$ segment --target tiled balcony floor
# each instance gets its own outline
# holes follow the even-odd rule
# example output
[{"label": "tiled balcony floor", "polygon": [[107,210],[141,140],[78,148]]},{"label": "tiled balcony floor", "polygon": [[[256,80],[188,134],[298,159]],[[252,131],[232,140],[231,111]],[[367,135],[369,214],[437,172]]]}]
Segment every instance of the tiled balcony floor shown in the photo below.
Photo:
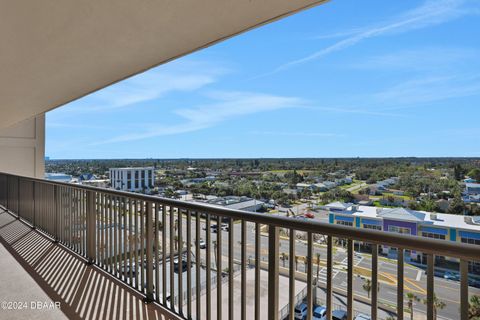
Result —
[{"label": "tiled balcony floor", "polygon": [[[0,319],[124,319],[178,319],[175,315],[155,304],[143,304],[142,296],[119,281],[95,267],[86,265],[84,260],[61,246],[54,243],[40,233],[32,229],[6,212],[0,206],[0,301],[22,302],[23,310],[4,310],[2,305],[0,311]],[[60,302],[60,309],[38,309],[36,302],[47,303],[53,302]]]}]

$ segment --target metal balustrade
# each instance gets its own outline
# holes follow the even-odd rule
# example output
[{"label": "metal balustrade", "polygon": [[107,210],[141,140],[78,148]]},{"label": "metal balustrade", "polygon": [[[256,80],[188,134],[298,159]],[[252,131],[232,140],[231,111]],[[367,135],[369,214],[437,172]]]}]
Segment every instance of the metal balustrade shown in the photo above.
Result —
[{"label": "metal balustrade", "polygon": [[[253,318],[260,319],[262,310],[268,309],[268,319],[279,319],[280,314],[294,320],[294,310],[297,299],[295,291],[296,272],[293,258],[296,252],[296,234],[305,233],[307,246],[306,267],[306,302],[308,306],[307,319],[312,319],[315,279],[313,264],[314,235],[325,235],[327,249],[326,266],[327,276],[325,289],[326,295],[327,319],[332,319],[333,295],[334,290],[332,283],[334,238],[347,239],[347,311],[349,320],[353,319],[354,241],[372,244],[372,274],[371,319],[378,319],[378,249],[381,244],[398,249],[397,319],[404,319],[404,250],[415,250],[427,254],[427,319],[434,319],[434,255],[460,258],[460,285],[461,319],[468,319],[468,262],[480,259],[480,247],[478,246],[350,227],[246,212],[207,205],[138,194],[49,181],[0,173],[0,205],[19,218],[85,258],[88,263],[95,265],[144,294],[145,301],[158,303],[171,310],[181,318],[193,319],[250,318],[247,312],[247,268],[254,268]],[[288,288],[279,288],[280,265],[279,242],[280,230],[289,230]],[[268,273],[268,293],[266,301],[262,300],[260,282],[262,263],[268,257],[265,269]],[[279,305],[279,289],[288,293],[287,309]],[[268,238],[267,249],[262,242],[261,226],[267,226]],[[253,243],[254,253],[247,258],[247,246]],[[248,227],[254,232],[253,240],[247,240]],[[223,222],[228,226],[228,236],[222,234]],[[207,250],[201,250],[200,239],[205,239]],[[235,300],[235,289],[240,291],[240,300]],[[235,279],[240,279],[240,286],[234,287]],[[226,304],[222,303],[224,294],[228,297]],[[215,234],[211,229],[214,224],[218,230]],[[221,290],[224,283],[228,285],[226,291]],[[216,289],[216,297],[211,293]],[[234,275],[235,268],[240,271]]]}]

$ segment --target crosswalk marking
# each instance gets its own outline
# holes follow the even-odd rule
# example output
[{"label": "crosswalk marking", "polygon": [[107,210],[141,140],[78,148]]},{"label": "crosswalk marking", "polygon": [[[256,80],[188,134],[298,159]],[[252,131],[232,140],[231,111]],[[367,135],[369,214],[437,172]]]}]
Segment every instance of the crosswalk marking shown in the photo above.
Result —
[{"label": "crosswalk marking", "polygon": [[[327,270],[324,266],[320,271],[318,277],[321,282],[326,283],[327,279]],[[332,281],[335,277],[339,272],[338,270],[337,270],[333,269],[332,277]]]},{"label": "crosswalk marking", "polygon": [[[355,255],[354,258],[354,265],[356,266],[360,264],[362,262],[363,258],[364,257],[360,256]],[[348,266],[348,257],[345,258],[338,264],[346,267]]]}]

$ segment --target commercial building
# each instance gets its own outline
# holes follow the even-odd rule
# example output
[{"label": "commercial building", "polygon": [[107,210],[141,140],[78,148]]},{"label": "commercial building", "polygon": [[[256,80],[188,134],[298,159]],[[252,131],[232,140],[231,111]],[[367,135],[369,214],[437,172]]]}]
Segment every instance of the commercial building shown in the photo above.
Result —
[{"label": "commercial building", "polygon": [[[357,228],[370,229],[425,237],[448,241],[480,245],[480,216],[476,217],[418,211],[402,208],[382,208],[366,206],[361,206],[348,203],[335,202],[324,206],[324,209],[329,211],[329,223],[343,225]],[[408,251],[406,255],[406,259],[424,263],[425,261],[423,254],[413,251]],[[382,253],[395,258],[397,253],[396,248],[392,248],[387,246],[382,246]],[[440,261],[444,257],[437,257]]]},{"label": "commercial building", "polygon": [[480,193],[480,184],[478,183],[466,183],[465,193],[468,195],[479,195]]},{"label": "commercial building", "polygon": [[238,196],[227,196],[225,197],[220,197],[213,199],[207,201],[207,203],[225,207],[226,208],[239,210],[253,212],[257,212],[262,209],[265,204],[264,202],[247,197],[243,196],[242,197]]},{"label": "commercial building", "polygon": [[463,197],[463,201],[466,203],[480,203],[480,184],[476,183],[466,183],[465,187],[465,191]]},{"label": "commercial building", "polygon": [[69,175],[62,173],[45,173],[45,179],[57,182],[65,182],[67,183],[72,182],[73,178],[71,175]]},{"label": "commercial building", "polygon": [[154,167],[138,167],[136,168],[113,168],[109,169],[110,183],[113,188],[118,190],[131,191],[148,191],[154,187],[155,179]]}]

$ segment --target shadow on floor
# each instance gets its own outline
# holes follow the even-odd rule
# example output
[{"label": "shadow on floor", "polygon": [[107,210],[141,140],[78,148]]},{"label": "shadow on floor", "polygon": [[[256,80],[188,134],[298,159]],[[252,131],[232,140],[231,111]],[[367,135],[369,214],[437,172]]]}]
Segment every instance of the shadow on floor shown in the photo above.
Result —
[{"label": "shadow on floor", "polygon": [[35,281],[53,301],[60,302],[62,312],[70,319],[179,319],[168,311],[154,303],[144,304],[142,295],[96,267],[87,265],[84,259],[74,254],[60,245],[54,243],[48,238],[25,224],[0,208],[0,241],[15,259],[31,276]]}]

